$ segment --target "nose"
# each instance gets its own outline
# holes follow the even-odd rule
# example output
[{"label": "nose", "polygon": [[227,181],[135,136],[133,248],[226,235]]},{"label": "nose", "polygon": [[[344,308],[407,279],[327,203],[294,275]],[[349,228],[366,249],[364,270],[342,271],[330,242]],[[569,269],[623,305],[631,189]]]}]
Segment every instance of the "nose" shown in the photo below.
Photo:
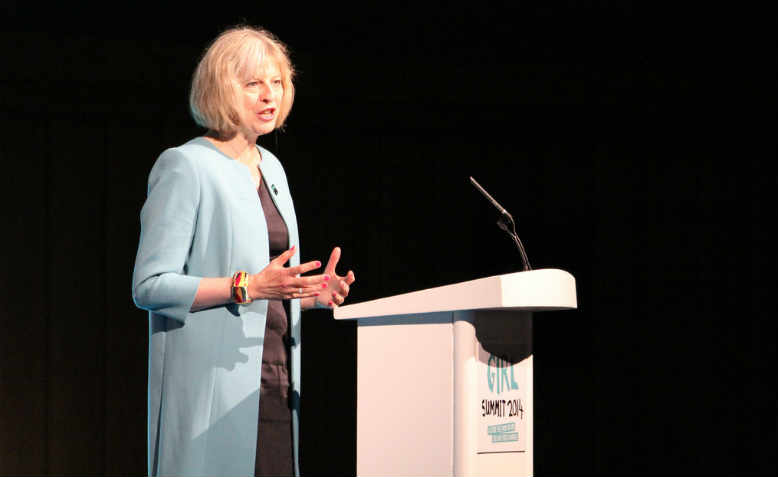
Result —
[{"label": "nose", "polygon": [[261,81],[259,88],[259,98],[258,96],[259,101],[266,103],[270,102],[272,98],[272,91],[271,87],[267,84]]}]

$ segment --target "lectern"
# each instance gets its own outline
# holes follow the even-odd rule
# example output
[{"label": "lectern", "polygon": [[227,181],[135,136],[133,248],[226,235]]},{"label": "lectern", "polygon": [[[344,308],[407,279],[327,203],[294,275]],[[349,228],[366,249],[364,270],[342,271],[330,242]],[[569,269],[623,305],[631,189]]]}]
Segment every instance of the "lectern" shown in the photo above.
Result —
[{"label": "lectern", "polygon": [[575,278],[567,272],[556,269],[541,269],[495,276],[339,307],[334,311],[335,319],[358,319],[357,394],[357,476],[511,475],[528,476],[533,474],[533,395],[532,314],[539,311],[577,308]]}]

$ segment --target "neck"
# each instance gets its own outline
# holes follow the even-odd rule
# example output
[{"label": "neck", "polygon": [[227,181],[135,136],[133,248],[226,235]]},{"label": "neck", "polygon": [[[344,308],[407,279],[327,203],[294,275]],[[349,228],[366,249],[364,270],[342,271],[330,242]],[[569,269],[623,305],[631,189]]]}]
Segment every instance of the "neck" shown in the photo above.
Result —
[{"label": "neck", "polygon": [[250,138],[240,133],[236,133],[230,136],[222,136],[210,130],[206,135],[218,147],[229,156],[249,166],[253,166],[259,163],[260,159],[256,146],[257,137]]}]

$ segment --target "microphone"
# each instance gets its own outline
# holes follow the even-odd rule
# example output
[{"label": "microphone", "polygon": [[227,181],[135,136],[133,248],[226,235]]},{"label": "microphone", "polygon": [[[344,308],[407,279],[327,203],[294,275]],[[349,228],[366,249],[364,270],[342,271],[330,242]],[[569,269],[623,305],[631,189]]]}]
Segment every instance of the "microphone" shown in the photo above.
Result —
[{"label": "microphone", "polygon": [[500,211],[501,216],[496,225],[510,235],[519,250],[522,260],[523,270],[526,271],[532,270],[523,245],[515,229],[516,225],[514,220],[510,213],[503,207],[470,175],[470,180],[474,187],[496,208]]},{"label": "microphone", "polygon": [[508,213],[506,209],[499,204],[471,175],[470,177],[470,181],[481,193],[485,197],[500,211],[502,215],[507,215],[512,222],[512,216]]}]

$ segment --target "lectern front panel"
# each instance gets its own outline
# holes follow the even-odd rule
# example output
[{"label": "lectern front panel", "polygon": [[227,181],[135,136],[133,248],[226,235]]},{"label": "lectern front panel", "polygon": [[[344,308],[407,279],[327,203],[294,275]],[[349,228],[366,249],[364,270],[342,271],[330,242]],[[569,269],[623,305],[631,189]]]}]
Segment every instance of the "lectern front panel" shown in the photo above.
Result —
[{"label": "lectern front panel", "polygon": [[452,369],[453,346],[452,337],[452,312],[435,313],[361,320],[358,327],[357,452],[357,476],[448,476],[453,474],[452,445],[453,382]]}]

